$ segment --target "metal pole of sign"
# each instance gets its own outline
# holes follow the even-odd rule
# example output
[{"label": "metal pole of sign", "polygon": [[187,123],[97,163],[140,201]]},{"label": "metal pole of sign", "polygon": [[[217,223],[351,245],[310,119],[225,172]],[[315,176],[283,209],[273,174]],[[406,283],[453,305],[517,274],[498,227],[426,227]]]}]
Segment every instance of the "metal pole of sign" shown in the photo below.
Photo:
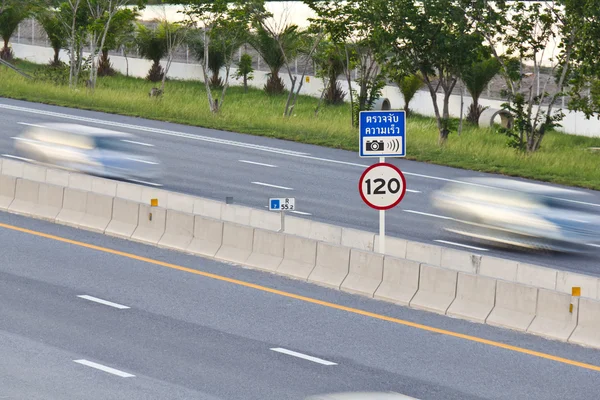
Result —
[{"label": "metal pole of sign", "polygon": [[282,208],[280,212],[281,218],[281,223],[280,232],[285,232],[285,213],[283,209]]},{"label": "metal pole of sign", "polygon": [[[385,210],[379,210],[379,238],[380,236],[379,245],[379,253],[381,254],[385,254]],[[380,164],[385,162],[385,157],[380,157],[379,160]]]}]

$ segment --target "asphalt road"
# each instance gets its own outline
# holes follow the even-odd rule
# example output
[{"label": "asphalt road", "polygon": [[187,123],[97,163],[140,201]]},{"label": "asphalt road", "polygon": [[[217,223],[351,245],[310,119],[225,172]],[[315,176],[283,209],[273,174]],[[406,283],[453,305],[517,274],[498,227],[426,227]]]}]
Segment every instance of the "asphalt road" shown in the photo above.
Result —
[{"label": "asphalt road", "polygon": [[[425,400],[480,400],[497,399],[562,400],[576,393],[578,398],[596,398],[600,373],[599,351],[409,309],[273,275],[15,215],[0,212],[0,223],[31,230],[17,231],[0,225],[0,240],[5,247],[0,256],[0,399],[139,399],[300,400],[312,394],[346,391],[393,391]],[[435,333],[371,316],[334,308],[334,304],[445,330]],[[475,341],[477,337],[522,348],[520,353]],[[51,237],[36,236],[32,230],[101,247],[94,249]],[[533,350],[562,358],[558,361],[533,355]],[[449,331],[472,336],[469,340],[450,336]],[[139,257],[170,263],[158,266]],[[110,249],[128,253],[129,257],[110,253]],[[572,361],[585,363],[593,367],[575,366]],[[258,289],[243,283],[262,285]],[[304,297],[290,298],[287,293]],[[202,274],[219,274],[217,278]]]},{"label": "asphalt road", "polygon": [[[165,169],[164,179],[165,189],[223,201],[228,196],[233,196],[235,203],[258,208],[265,208],[269,197],[291,196],[296,198],[299,216],[337,225],[378,232],[378,212],[365,205],[360,198],[357,187],[360,175],[365,167],[378,160],[360,159],[356,153],[286,141],[129,117],[2,99],[0,103],[0,117],[3,122],[0,134],[0,154],[11,156],[13,146],[12,137],[24,131],[28,124],[47,122],[69,122],[118,129],[137,135],[145,141],[156,146]],[[401,168],[407,179],[408,192],[399,206],[387,212],[386,231],[388,235],[542,265],[599,276],[600,250],[592,249],[591,254],[583,255],[561,254],[545,254],[472,242],[443,230],[446,219],[432,208],[429,197],[431,193],[449,182],[471,177],[483,177],[492,175],[399,159],[386,159]],[[568,195],[567,199],[587,203],[591,209],[600,209],[600,192],[581,190],[582,195]]]}]

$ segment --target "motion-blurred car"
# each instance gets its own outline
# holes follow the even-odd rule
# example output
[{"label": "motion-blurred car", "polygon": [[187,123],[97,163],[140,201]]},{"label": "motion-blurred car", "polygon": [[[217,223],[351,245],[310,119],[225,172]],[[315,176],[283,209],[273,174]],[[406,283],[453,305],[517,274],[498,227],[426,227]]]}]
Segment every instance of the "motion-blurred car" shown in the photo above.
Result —
[{"label": "motion-blurred car", "polygon": [[310,396],[304,400],[418,400],[418,399],[397,393],[393,392],[348,392],[346,393],[338,393]]},{"label": "motion-blurred car", "polygon": [[33,125],[24,133],[15,138],[14,148],[17,156],[36,163],[103,177],[131,181],[158,186],[161,173],[161,165],[155,155],[155,151],[152,145],[137,141],[135,136],[127,133],[76,124],[45,123]]},{"label": "motion-blurred car", "polygon": [[597,211],[579,201],[575,201],[564,198],[581,192],[536,184],[503,179],[473,178],[461,183],[451,183],[432,195],[432,204],[443,215],[454,218],[443,228],[447,231],[477,239],[532,249],[570,252],[591,251],[589,244],[596,244],[600,238],[600,217]]}]

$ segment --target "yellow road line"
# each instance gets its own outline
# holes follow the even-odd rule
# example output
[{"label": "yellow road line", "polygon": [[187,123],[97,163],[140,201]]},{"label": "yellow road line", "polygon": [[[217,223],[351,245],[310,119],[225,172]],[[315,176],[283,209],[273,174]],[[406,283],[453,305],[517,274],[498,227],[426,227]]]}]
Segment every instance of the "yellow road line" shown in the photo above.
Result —
[{"label": "yellow road line", "polygon": [[600,366],[589,364],[519,347],[460,333],[450,331],[391,317],[320,300],[291,293],[251,283],[177,265],[136,255],[69,239],[7,224],[0,223],[0,227],[66,243],[128,258],[181,271],[214,279],[286,297],[343,311],[414,328],[483,344],[545,359],[586,369],[600,372]]}]

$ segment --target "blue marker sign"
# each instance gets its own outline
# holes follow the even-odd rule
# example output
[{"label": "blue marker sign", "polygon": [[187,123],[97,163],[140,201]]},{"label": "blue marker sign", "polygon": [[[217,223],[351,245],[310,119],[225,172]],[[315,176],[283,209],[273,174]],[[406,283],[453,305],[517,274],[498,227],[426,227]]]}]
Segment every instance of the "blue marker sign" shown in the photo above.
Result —
[{"label": "blue marker sign", "polygon": [[406,120],[404,111],[361,111],[359,115],[359,130],[360,134],[359,143],[359,157],[406,157]]},{"label": "blue marker sign", "polygon": [[269,198],[269,211],[295,211],[295,198]]}]

